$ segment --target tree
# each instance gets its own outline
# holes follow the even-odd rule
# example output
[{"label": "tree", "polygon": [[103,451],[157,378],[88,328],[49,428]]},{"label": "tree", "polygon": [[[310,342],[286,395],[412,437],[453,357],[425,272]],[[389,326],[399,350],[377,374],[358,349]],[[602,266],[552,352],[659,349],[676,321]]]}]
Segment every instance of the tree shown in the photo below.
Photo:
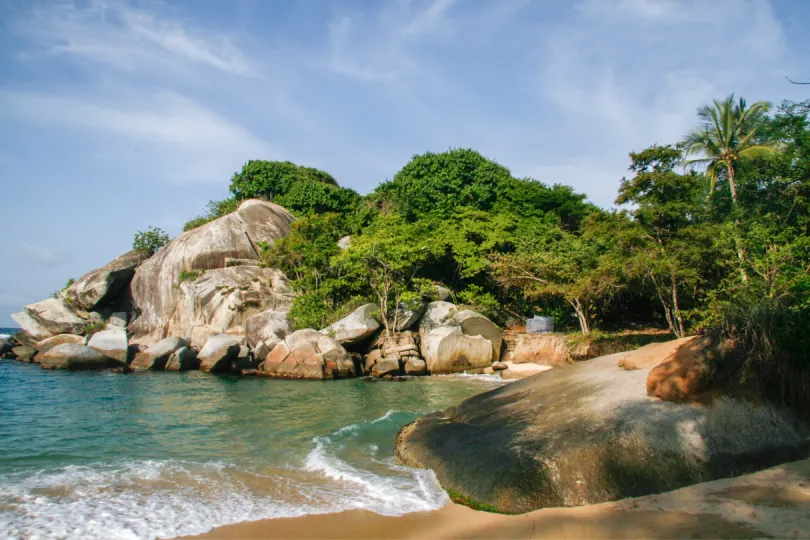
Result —
[{"label": "tree", "polygon": [[760,100],[748,107],[745,99],[741,98],[735,102],[733,93],[724,100],[713,100],[713,106],[705,105],[698,109],[699,127],[688,135],[684,142],[684,152],[686,156],[701,156],[696,158],[686,160],[686,164],[692,167],[704,167],[711,181],[710,191],[714,190],[719,174],[724,171],[734,205],[737,203],[737,191],[735,181],[735,174],[738,161],[772,154],[776,151],[771,144],[757,137],[758,133],[770,108],[770,103]]},{"label": "tree", "polygon": [[710,225],[699,221],[700,211],[699,193],[704,184],[702,177],[692,172],[685,175],[676,173],[674,169],[682,160],[681,152],[674,147],[655,145],[641,152],[630,154],[632,162],[630,168],[635,174],[631,179],[623,178],[616,203],[620,205],[634,205],[630,213],[632,221],[617,213],[597,224],[591,235],[612,235],[621,254],[622,270],[630,277],[638,277],[652,284],[670,330],[678,337],[684,337],[686,330],[682,310],[684,290],[694,289],[700,282],[704,256],[712,239],[711,234],[705,234]]},{"label": "tree", "polygon": [[[737,187],[735,181],[735,174],[740,160],[772,155],[775,151],[774,146],[757,135],[764,122],[771,104],[760,100],[748,107],[745,99],[741,98],[735,102],[733,93],[724,100],[714,100],[713,107],[706,105],[698,109],[699,127],[687,136],[684,142],[684,152],[686,156],[696,155],[701,157],[686,160],[687,165],[694,167],[705,167],[711,181],[710,193],[714,190],[720,173],[723,172],[729,187],[732,203],[732,211],[737,212]],[[744,267],[745,255],[741,240],[737,239],[736,242],[742,282],[748,283],[748,276]],[[739,228],[739,216],[735,220],[735,225]]]},{"label": "tree", "polygon": [[610,252],[598,241],[556,229],[544,239],[544,246],[539,249],[519,249],[513,253],[493,255],[493,269],[495,277],[503,286],[520,288],[529,297],[538,298],[546,296],[563,298],[574,311],[582,333],[587,335],[591,330],[596,304],[619,291],[621,287],[619,277],[614,271],[616,264],[609,261]]},{"label": "tree", "polygon": [[430,281],[419,276],[418,272],[436,256],[435,248],[425,230],[419,224],[409,224],[398,215],[379,217],[367,233],[353,240],[351,246],[332,258],[333,271],[344,279],[359,285],[361,289],[371,292],[381,309],[380,314],[386,335],[390,336],[399,327],[400,308],[414,308],[435,291]]},{"label": "tree", "polygon": [[167,233],[161,229],[156,227],[149,227],[148,231],[139,231],[135,233],[133,244],[133,249],[140,251],[151,257],[155,252],[164,246],[169,243],[169,237]]}]

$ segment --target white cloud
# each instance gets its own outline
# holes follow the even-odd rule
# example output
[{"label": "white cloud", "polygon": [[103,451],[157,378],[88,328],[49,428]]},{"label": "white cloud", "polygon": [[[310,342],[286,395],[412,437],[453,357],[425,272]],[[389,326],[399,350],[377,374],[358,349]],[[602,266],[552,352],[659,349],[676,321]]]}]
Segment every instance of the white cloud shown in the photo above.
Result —
[{"label": "white cloud", "polygon": [[61,261],[54,252],[46,248],[25,242],[19,242],[18,246],[22,252],[23,258],[28,261],[42,267],[52,267],[60,264]]},{"label": "white cloud", "polygon": [[44,6],[34,10],[33,17],[18,22],[17,30],[28,37],[36,37],[44,49],[54,54],[66,55],[104,64],[115,70],[129,71],[162,69],[168,71],[178,69],[185,70],[187,63],[202,65],[227,73],[245,76],[256,76],[256,68],[252,61],[235,46],[230,36],[190,25],[179,21],[159,18],[148,11],[135,9],[118,0],[92,0],[88,5],[77,6],[75,2]]}]

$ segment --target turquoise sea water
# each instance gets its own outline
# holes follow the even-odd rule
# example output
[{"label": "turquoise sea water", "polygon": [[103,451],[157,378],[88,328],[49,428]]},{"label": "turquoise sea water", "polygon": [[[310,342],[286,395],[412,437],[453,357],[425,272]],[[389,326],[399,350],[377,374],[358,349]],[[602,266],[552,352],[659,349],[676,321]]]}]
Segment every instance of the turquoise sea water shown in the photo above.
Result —
[{"label": "turquoise sea water", "polygon": [[0,538],[155,538],[202,532],[219,525],[248,520],[363,508],[389,515],[438,508],[448,501],[431,472],[400,467],[393,462],[394,438],[400,427],[420,414],[448,407],[470,396],[502,384],[498,378],[456,376],[373,383],[358,380],[315,382],[226,377],[199,372],[122,374],[42,371],[37,365],[0,360]]}]

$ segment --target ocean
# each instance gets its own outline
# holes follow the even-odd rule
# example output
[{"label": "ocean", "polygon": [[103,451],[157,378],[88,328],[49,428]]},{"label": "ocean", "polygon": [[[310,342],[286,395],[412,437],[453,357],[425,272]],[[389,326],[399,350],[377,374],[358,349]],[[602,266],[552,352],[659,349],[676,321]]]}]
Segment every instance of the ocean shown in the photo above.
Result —
[{"label": "ocean", "polygon": [[18,328],[4,328],[0,327],[0,338],[6,338],[21,330]]},{"label": "ocean", "polygon": [[328,381],[291,381],[221,376],[200,372],[118,374],[110,372],[43,371],[38,365],[0,360],[0,401],[3,410],[0,425],[0,537],[35,539],[58,538],[152,539],[204,532],[216,526],[248,520],[332,512],[361,508],[389,516],[434,509],[449,502],[432,473],[394,464],[394,438],[400,427],[424,413],[443,409],[468,397],[503,384],[500,379],[484,376],[429,377],[402,382]]}]

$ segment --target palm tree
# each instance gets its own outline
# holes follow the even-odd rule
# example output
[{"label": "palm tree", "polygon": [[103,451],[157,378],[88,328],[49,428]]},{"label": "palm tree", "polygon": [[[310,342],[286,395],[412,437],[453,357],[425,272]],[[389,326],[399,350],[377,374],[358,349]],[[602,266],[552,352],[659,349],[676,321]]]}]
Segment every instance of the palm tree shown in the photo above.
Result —
[{"label": "palm tree", "polygon": [[[705,168],[711,182],[709,197],[715,189],[719,172],[724,172],[729,185],[732,201],[732,209],[736,212],[737,202],[737,193],[735,181],[736,166],[739,160],[771,155],[777,151],[773,144],[757,136],[757,130],[762,124],[770,107],[770,103],[758,100],[749,107],[742,97],[736,103],[733,93],[724,100],[713,100],[713,106],[705,105],[698,109],[699,127],[687,136],[684,142],[684,156],[700,156],[685,160],[685,164],[692,168]],[[740,265],[740,272],[743,283],[749,282],[745,267],[745,254],[738,231],[735,241]],[[735,226],[739,228],[739,217],[735,217]]]},{"label": "palm tree", "polygon": [[772,144],[757,137],[757,132],[770,108],[770,103],[758,100],[749,107],[742,97],[736,103],[733,93],[723,100],[713,100],[713,106],[705,105],[698,109],[699,127],[686,136],[684,143],[684,156],[700,156],[685,161],[686,165],[695,168],[705,168],[711,182],[710,192],[714,191],[719,173],[723,171],[729,184],[733,205],[737,205],[737,193],[735,181],[736,168],[738,160],[770,155],[776,151]]}]

